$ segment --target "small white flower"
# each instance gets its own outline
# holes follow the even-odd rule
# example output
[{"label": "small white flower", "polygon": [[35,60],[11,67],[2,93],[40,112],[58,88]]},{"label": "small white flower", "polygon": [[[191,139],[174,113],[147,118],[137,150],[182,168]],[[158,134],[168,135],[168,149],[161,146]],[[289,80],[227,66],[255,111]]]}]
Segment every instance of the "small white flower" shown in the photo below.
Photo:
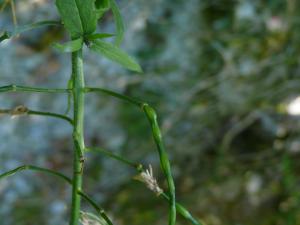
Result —
[{"label": "small white flower", "polygon": [[81,211],[80,214],[80,223],[83,225],[107,225],[107,223],[102,219],[95,215],[94,214]]},{"label": "small white flower", "polygon": [[153,175],[153,170],[151,165],[149,165],[149,169],[147,169],[139,174],[140,175],[135,176],[134,179],[138,180],[146,184],[147,188],[148,188],[155,193],[156,193],[157,196],[163,193],[163,191],[159,186],[157,182],[157,181]]}]

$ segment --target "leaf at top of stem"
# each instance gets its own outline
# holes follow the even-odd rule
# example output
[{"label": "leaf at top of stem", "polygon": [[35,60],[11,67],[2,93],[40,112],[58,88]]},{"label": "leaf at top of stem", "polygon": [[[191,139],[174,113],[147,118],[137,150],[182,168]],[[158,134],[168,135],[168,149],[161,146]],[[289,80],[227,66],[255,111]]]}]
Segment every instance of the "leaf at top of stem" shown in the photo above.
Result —
[{"label": "leaf at top of stem", "polygon": [[97,18],[95,8],[95,0],[56,0],[56,5],[60,14],[65,27],[70,34],[72,38],[76,38],[80,37],[84,35],[93,33],[96,29],[97,23]]},{"label": "leaf at top of stem", "polygon": [[106,33],[96,33],[88,35],[86,37],[89,41],[99,39],[101,39],[113,37],[115,36],[114,34]]},{"label": "leaf at top of stem", "polygon": [[83,39],[81,38],[79,38],[65,43],[63,44],[55,43],[54,42],[53,47],[61,52],[67,53],[72,52],[78,51],[78,50],[82,48],[83,43]]},{"label": "leaf at top of stem", "polygon": [[142,70],[140,66],[135,60],[122,50],[118,47],[110,43],[99,40],[93,40],[91,45],[90,48],[94,51],[113,61],[118,63],[124,67],[130,70],[138,72],[142,72]]}]

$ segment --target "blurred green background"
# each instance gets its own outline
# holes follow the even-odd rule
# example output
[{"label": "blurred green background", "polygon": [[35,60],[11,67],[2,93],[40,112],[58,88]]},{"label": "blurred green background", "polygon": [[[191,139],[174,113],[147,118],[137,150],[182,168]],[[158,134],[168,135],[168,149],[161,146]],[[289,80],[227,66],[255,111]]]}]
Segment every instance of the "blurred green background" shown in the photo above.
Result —
[{"label": "blurred green background", "polygon": [[[177,199],[208,225],[300,225],[300,185],[299,180],[300,132],[300,81],[299,77],[300,29],[300,1],[292,0],[151,0],[119,0],[119,4],[126,23],[127,30],[122,48],[137,58],[146,73],[142,75],[131,73],[95,54],[85,51],[85,74],[88,85],[108,88],[147,101],[157,109],[166,147],[172,162],[177,191]],[[168,213],[167,204],[159,199],[141,184],[131,179],[137,172],[102,156],[89,154],[86,163],[84,189],[102,205],[117,224],[135,225],[166,224]],[[86,99],[86,121],[85,134],[88,145],[101,146],[146,165],[151,164],[161,187],[166,188],[147,120],[139,110],[127,104],[106,96],[91,94]],[[24,117],[12,119],[8,116],[0,115],[0,173],[24,164],[33,164],[58,170],[71,175],[72,153],[71,128],[63,122],[52,119],[36,117]],[[47,87],[65,87],[70,73],[70,58],[68,54],[61,54],[51,48],[51,42],[69,40],[63,30],[56,28],[45,28],[30,32],[0,45],[0,86],[14,84]],[[0,183],[0,225],[56,225],[67,224],[70,199],[70,188],[54,178],[30,172],[24,172]],[[59,94],[10,94],[0,95],[0,108],[12,108],[23,103],[31,109],[64,113],[66,109],[66,96]],[[44,19],[58,19],[56,8],[51,0],[15,0],[18,24],[25,24]],[[0,15],[0,31],[13,27],[11,10],[8,6]],[[99,27],[99,31],[114,32],[113,15],[107,14]],[[178,225],[190,224],[178,216]],[[92,211],[85,203],[82,208],[86,211]]]}]

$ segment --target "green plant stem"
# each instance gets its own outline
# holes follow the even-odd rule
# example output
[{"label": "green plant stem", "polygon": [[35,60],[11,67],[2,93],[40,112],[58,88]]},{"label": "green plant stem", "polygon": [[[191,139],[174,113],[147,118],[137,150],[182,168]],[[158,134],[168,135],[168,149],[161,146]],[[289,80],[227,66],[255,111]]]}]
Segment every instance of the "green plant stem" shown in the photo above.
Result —
[{"label": "green plant stem", "polygon": [[94,147],[90,148],[85,148],[85,151],[88,152],[96,152],[101,153],[109,157],[119,161],[125,164],[138,170],[142,169],[142,165],[141,164],[132,162],[126,159],[121,156],[114,154],[113,153],[102,148],[97,147]]},{"label": "green plant stem", "polygon": [[52,93],[68,93],[72,91],[68,89],[52,88],[41,88],[31,87],[16,85],[7,85],[9,86],[4,86],[0,87],[0,93],[7,92],[35,92]]},{"label": "green plant stem", "polygon": [[[44,173],[58,177],[65,181],[69,184],[72,185],[72,180],[63,174],[56,171],[45,168],[35,166],[31,165],[22,165],[24,166],[20,166],[12,170],[0,174],[0,180],[6,178],[10,177],[10,176],[14,175],[19,172],[26,170],[30,170]],[[84,198],[96,211],[100,216],[104,218],[107,223],[107,224],[112,225],[114,225],[113,224],[103,209],[94,202],[87,194],[82,191],[78,191],[78,194]]]},{"label": "green plant stem", "polygon": [[66,176],[58,172],[48,169],[31,165],[23,165],[14,169],[1,174],[0,176],[0,180],[7,177],[14,175],[18,172],[25,170],[31,170],[45,173],[53,175],[58,177],[61,178],[69,183],[71,183],[71,179],[70,179]]},{"label": "green plant stem", "polygon": [[149,104],[144,104],[143,107],[142,107],[150,123],[154,140],[156,144],[158,151],[159,154],[161,167],[167,180],[169,191],[169,199],[170,197],[169,204],[170,212],[169,221],[169,225],[175,225],[176,221],[176,207],[175,190],[175,186],[171,172],[170,162],[169,161],[168,156],[163,144],[161,132],[157,121],[157,115],[153,108],[148,105]]},{"label": "green plant stem", "polygon": [[[73,125],[73,120],[67,116],[60,114],[49,112],[45,112],[33,110],[28,109],[28,110],[24,115],[35,115],[40,116],[51,117],[64,120],[65,121],[66,121],[72,125]],[[0,114],[10,114],[10,115],[14,116],[11,109],[0,109]],[[22,115],[24,114],[20,114]]]},{"label": "green plant stem", "polygon": [[169,219],[169,225],[175,225],[176,221],[176,205],[175,190],[175,186],[171,171],[170,164],[166,150],[165,150],[160,129],[158,123],[157,119],[157,115],[154,109],[146,103],[138,100],[134,98],[127,96],[108,90],[101,88],[96,88],[86,87],[84,92],[98,92],[106,94],[128,102],[137,106],[141,108],[145,114],[150,124],[154,140],[159,154],[161,167],[165,176],[167,180],[169,192],[170,202],[169,208],[170,212]]},{"label": "green plant stem", "polygon": [[85,90],[86,93],[96,92],[104,94],[115,97],[116,98],[123,100],[127,102],[135,105],[139,107],[141,107],[143,106],[143,102],[137,99],[121,94],[118,93],[113,91],[101,88],[98,88],[86,87]]},{"label": "green plant stem", "polygon": [[112,221],[110,219],[103,209],[96,204],[89,196],[84,193],[85,192],[79,191],[81,192],[77,192],[88,202],[89,202],[89,203],[96,211],[106,222],[109,225],[113,225]]},{"label": "green plant stem", "polygon": [[[122,156],[114,154],[110,151],[106,150],[102,148],[96,147],[92,147],[90,148],[86,148],[87,152],[95,152],[103,154],[109,157],[122,163],[132,167],[132,168],[136,169],[138,173],[144,172],[144,170],[142,164],[140,163],[133,162],[127,159],[126,159]],[[177,212],[187,220],[191,222],[194,225],[203,225],[203,223],[198,222],[185,207],[178,203],[176,203],[176,208]],[[159,196],[170,203],[170,197],[165,193],[163,193],[159,195]]]},{"label": "green plant stem", "polygon": [[[190,221],[193,225],[203,225],[205,224],[201,223],[194,218],[191,214],[185,207],[178,203],[176,203],[176,209],[179,214],[183,216],[186,220]],[[170,201],[170,197],[165,193],[163,193],[159,195],[161,198],[167,200],[169,203]]]},{"label": "green plant stem", "polygon": [[78,193],[82,188],[83,167],[84,161],[84,136],[83,132],[84,124],[84,79],[83,70],[82,49],[72,53],[72,68],[73,86],[72,90],[74,105],[74,113],[73,111],[74,119],[73,140],[75,146],[73,168],[72,196],[72,199],[70,225],[79,225],[81,199],[81,197]]},{"label": "green plant stem", "polygon": [[73,125],[73,120],[67,116],[60,114],[49,112],[44,112],[32,110],[29,110],[27,114],[30,115],[36,115],[40,116],[51,117],[61,119],[66,121],[72,125]]}]

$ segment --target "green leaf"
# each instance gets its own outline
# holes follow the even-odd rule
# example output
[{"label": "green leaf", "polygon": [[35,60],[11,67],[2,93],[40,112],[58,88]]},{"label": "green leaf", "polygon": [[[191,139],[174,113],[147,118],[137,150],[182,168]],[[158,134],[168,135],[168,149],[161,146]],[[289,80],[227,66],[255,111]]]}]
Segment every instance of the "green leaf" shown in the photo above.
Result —
[{"label": "green leaf", "polygon": [[96,11],[97,19],[100,19],[103,15],[104,13],[110,9],[110,0],[97,0],[95,1],[95,5]]},{"label": "green leaf", "polygon": [[2,42],[4,40],[9,39],[13,37],[17,36],[22,33],[33,29],[39,28],[45,26],[60,26],[61,24],[61,22],[59,21],[54,21],[48,20],[50,21],[42,21],[26,25],[17,27],[12,31],[11,32],[7,31],[3,32],[0,36],[0,42]]},{"label": "green leaf", "polygon": [[93,33],[96,29],[97,23],[97,19],[95,9],[95,0],[56,0],[56,5],[61,16],[65,27],[70,34],[72,38],[77,38],[84,35]]},{"label": "green leaf", "polygon": [[116,46],[110,43],[98,40],[93,40],[91,45],[90,48],[94,51],[113,61],[118,63],[124,67],[130,70],[138,72],[142,72],[142,70],[139,64],[135,62],[135,60],[126,53]]},{"label": "green leaf", "polygon": [[65,44],[54,43],[53,46],[55,48],[61,52],[67,53],[72,52],[73,52],[77,51],[82,48],[83,43],[83,39],[81,38],[77,38],[79,39],[73,40],[69,42],[63,43]]},{"label": "green leaf", "polygon": [[89,35],[88,35],[85,37],[89,40],[93,40],[100,39],[109,38],[115,36],[114,34],[106,33],[97,33]]},{"label": "green leaf", "polygon": [[119,10],[117,3],[116,4],[115,0],[109,0],[110,2],[110,3],[114,18],[116,27],[116,31],[117,35],[116,34],[115,44],[119,46],[121,43],[123,39],[125,27],[124,24],[123,19]]}]

